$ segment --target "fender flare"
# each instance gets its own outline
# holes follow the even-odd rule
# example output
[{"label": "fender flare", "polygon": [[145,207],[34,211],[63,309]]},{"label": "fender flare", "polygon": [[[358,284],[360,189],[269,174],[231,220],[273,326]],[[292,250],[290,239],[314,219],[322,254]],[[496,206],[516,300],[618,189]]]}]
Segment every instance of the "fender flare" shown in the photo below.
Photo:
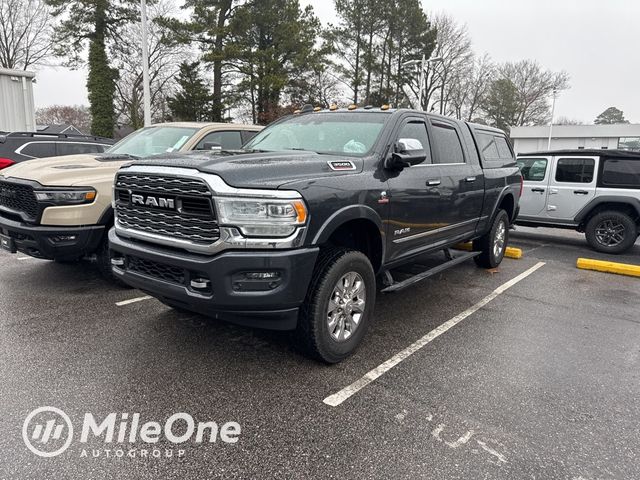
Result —
[{"label": "fender flare", "polygon": [[512,195],[514,204],[514,209],[511,216],[510,221],[514,221],[518,207],[516,199],[516,194],[512,190],[512,185],[505,185],[498,196],[490,212],[489,218],[493,219],[497,212],[499,206],[507,195]]},{"label": "fender flare", "polygon": [[607,203],[616,203],[629,205],[634,208],[640,217],[640,199],[634,197],[622,196],[614,196],[608,195],[606,196],[599,196],[594,198],[581,209],[574,218],[574,221],[579,224],[584,220],[593,209],[602,204]]},{"label": "fender flare", "polygon": [[380,239],[382,255],[382,262],[384,262],[386,247],[384,239],[384,228],[382,219],[374,209],[365,205],[350,205],[342,208],[333,213],[324,223],[316,233],[312,241],[312,245],[319,245],[326,242],[335,231],[341,226],[351,220],[369,220],[377,227],[380,233]]}]

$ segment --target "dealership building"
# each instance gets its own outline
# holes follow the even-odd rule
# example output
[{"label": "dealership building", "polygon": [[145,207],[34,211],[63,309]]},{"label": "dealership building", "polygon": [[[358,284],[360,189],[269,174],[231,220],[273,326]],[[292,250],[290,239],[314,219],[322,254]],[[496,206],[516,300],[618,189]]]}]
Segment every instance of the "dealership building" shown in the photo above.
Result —
[{"label": "dealership building", "polygon": [[[613,124],[611,125],[554,125],[551,134],[551,150],[566,149],[623,149],[640,151],[640,124]],[[550,130],[548,126],[512,127],[510,135],[517,154],[547,150]]]}]

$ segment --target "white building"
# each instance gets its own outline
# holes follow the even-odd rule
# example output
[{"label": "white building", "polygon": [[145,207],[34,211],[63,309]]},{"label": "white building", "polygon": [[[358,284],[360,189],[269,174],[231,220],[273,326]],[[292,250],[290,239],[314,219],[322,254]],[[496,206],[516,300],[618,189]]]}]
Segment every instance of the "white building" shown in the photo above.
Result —
[{"label": "white building", "polygon": [[[640,150],[640,124],[614,124],[610,125],[554,125],[552,131],[551,150],[568,149],[615,149]],[[544,151],[548,149],[549,126],[512,127],[510,135],[517,153],[521,154],[531,152]]]},{"label": "white building", "polygon": [[0,68],[0,131],[10,132],[13,131],[36,131],[34,102],[33,93],[33,82],[35,78],[35,73],[27,71],[4,69]]}]

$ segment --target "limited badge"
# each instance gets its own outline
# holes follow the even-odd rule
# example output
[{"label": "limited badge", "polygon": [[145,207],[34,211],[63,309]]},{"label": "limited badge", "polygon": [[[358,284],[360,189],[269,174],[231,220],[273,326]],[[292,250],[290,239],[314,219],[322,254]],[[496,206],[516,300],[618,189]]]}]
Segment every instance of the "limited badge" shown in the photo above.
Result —
[{"label": "limited badge", "polygon": [[351,171],[356,170],[356,167],[354,163],[350,161],[329,161],[327,162],[330,168],[335,171]]}]

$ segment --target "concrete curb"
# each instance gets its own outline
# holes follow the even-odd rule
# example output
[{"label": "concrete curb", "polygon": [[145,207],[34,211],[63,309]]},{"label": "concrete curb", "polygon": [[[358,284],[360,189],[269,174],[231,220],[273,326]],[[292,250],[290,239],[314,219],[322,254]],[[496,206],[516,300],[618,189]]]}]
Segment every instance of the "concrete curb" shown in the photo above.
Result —
[{"label": "concrete curb", "polygon": [[583,258],[578,258],[576,265],[579,269],[591,270],[628,276],[640,277],[640,265],[627,264]]},{"label": "concrete curb", "polygon": [[[505,257],[516,259],[521,259],[523,256],[523,252],[521,249],[513,247],[507,247],[505,251]],[[456,244],[453,248],[459,250],[472,251],[472,244],[469,242],[467,243]]]}]

